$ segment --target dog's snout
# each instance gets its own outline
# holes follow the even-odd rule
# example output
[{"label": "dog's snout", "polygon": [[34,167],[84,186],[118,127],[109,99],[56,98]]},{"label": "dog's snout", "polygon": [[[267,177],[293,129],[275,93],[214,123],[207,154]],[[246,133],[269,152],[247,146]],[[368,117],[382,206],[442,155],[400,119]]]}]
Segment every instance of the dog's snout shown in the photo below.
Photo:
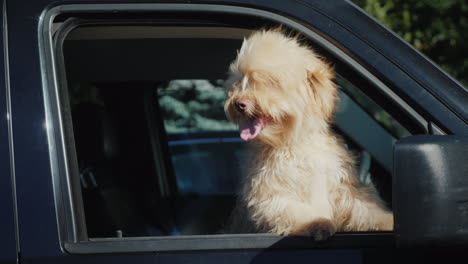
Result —
[{"label": "dog's snout", "polygon": [[242,113],[247,109],[247,102],[240,100],[235,102],[235,106],[238,111]]}]

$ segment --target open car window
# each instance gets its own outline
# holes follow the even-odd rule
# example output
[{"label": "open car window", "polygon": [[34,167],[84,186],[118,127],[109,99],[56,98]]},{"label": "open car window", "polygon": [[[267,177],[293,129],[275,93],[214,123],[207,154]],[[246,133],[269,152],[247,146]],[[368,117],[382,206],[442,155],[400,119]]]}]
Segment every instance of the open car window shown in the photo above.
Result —
[{"label": "open car window", "polygon": [[[67,180],[76,194],[72,201],[82,208],[82,219],[75,219],[81,226],[82,241],[106,241],[114,238],[123,239],[127,238],[213,235],[220,235],[234,206],[237,191],[244,175],[243,161],[246,145],[239,137],[238,128],[226,119],[223,108],[225,97],[224,85],[229,64],[235,57],[244,37],[263,25],[263,19],[252,26],[202,23],[192,27],[188,21],[162,25],[131,20],[125,22],[108,20],[101,23],[92,18],[90,23],[86,20],[66,21],[61,24],[76,23],[64,33],[59,30],[55,33],[57,65],[59,79],[57,88],[63,126],[67,168]],[[368,83],[345,78],[356,69],[340,67],[335,81],[340,87],[340,103],[335,118],[334,130],[345,139],[345,146],[356,154],[360,180],[363,184],[374,185],[387,204],[391,205],[391,184],[392,148],[395,140],[415,133],[396,116],[384,110],[374,96],[367,95],[367,90],[374,88]]]}]

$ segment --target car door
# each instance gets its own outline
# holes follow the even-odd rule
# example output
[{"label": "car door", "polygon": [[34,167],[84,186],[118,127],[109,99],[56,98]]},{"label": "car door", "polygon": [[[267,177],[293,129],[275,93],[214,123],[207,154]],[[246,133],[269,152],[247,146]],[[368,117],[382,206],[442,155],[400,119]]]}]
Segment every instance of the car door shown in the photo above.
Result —
[{"label": "car door", "polygon": [[[438,87],[422,87],[421,82],[408,73],[403,58],[381,48],[378,43],[369,44],[362,32],[351,32],[348,27],[355,28],[348,19],[339,23],[340,12],[356,12],[347,2],[318,1],[254,1],[247,4],[243,1],[193,1],[189,4],[169,1],[141,4],[123,1],[118,4],[112,1],[104,1],[98,4],[92,1],[82,1],[76,4],[58,1],[11,1],[7,4],[9,32],[9,57],[15,59],[10,66],[10,75],[15,155],[14,154],[22,260],[32,263],[154,263],[206,263],[250,263],[315,261],[360,263],[366,261],[391,260],[394,249],[392,233],[362,234],[340,234],[323,244],[313,242],[305,238],[283,238],[265,234],[161,236],[154,229],[142,231],[153,235],[125,237],[125,230],[109,225],[100,225],[110,231],[103,235],[96,226],[87,225],[86,217],[99,210],[102,197],[111,199],[113,203],[101,203],[112,209],[106,217],[96,213],[93,220],[113,219],[114,211],[126,213],[125,222],[117,227],[132,223],[138,234],[141,221],[132,221],[138,218],[131,206],[146,199],[129,201],[125,198],[149,187],[145,182],[125,184],[134,174],[114,172],[108,175],[122,174],[123,183],[116,187],[93,190],[98,169],[89,170],[89,166],[79,167],[76,150],[85,144],[74,144],[80,137],[72,131],[77,125],[69,106],[77,103],[69,100],[67,86],[71,86],[66,78],[72,75],[63,67],[67,61],[89,58],[110,54],[104,64],[82,62],[73,65],[93,78],[91,87],[102,87],[109,94],[109,84],[102,81],[118,80],[140,65],[131,59],[138,58],[151,62],[161,60],[166,53],[162,49],[154,59],[146,54],[133,55],[128,52],[107,53],[121,46],[109,42],[97,53],[70,53],[68,57],[61,57],[60,33],[65,38],[69,32],[81,26],[88,29],[98,25],[125,25],[144,22],[146,29],[157,21],[165,26],[173,26],[172,18],[177,18],[177,25],[207,27],[213,22],[206,17],[213,16],[217,19],[232,18],[224,26],[239,23],[246,27],[253,17],[255,22],[271,19],[299,30],[339,62],[343,68],[338,70],[355,85],[370,88],[365,93],[374,98],[386,98],[376,102],[389,108],[394,116],[409,120],[408,128],[415,133],[465,133],[463,119],[430,92]],[[139,96],[129,91],[146,90],[147,86],[123,81],[117,85],[112,83],[112,94],[107,101],[98,96],[81,96],[94,104],[80,115],[84,121],[103,117],[102,105],[114,109],[114,116],[125,116],[118,125],[128,134],[137,131],[137,126],[127,126],[144,115],[145,110]],[[155,193],[161,194],[160,206],[171,191],[171,161],[166,148],[182,142],[167,142],[163,129],[156,124],[151,134],[156,136],[147,145],[154,149],[127,155],[128,160],[114,159],[113,154],[104,158],[115,168],[124,168],[130,160],[139,166],[143,157],[154,155],[155,164],[160,162],[167,166],[157,167],[159,188]],[[168,64],[155,74],[144,67],[130,78],[138,81],[176,67],[172,64]],[[371,40],[387,37],[377,25],[366,26],[367,20],[357,13],[354,18],[376,34]],[[380,157],[387,168],[391,168],[391,162],[384,160],[392,155],[387,151],[383,155],[376,144],[371,152]],[[391,150],[391,138],[384,128],[377,128],[387,140],[384,147]],[[81,45],[79,33],[73,40],[78,40],[74,47],[80,50],[90,49],[90,45]],[[180,41],[170,43],[166,47],[182,47],[189,42]],[[156,208],[165,216],[171,214],[161,206]],[[110,40],[122,39],[120,30]],[[194,71],[203,74],[203,67],[193,67]],[[94,39],[104,39],[100,34],[91,34]],[[133,194],[126,191],[127,185],[133,187]],[[359,134],[353,134],[356,141],[362,140]],[[98,152],[82,150],[92,156]],[[86,203],[98,206],[85,209]],[[142,46],[131,50],[137,52],[143,50]],[[438,80],[440,73],[429,76]],[[159,125],[165,121],[158,115]],[[225,71],[222,64],[217,71]],[[456,106],[461,99],[453,99]],[[364,109],[354,111],[365,114]],[[135,142],[142,139],[135,135]],[[127,111],[129,105],[136,108]],[[115,102],[129,102],[120,105]],[[427,68],[434,67],[421,63]],[[356,72],[360,77],[353,77]]]}]

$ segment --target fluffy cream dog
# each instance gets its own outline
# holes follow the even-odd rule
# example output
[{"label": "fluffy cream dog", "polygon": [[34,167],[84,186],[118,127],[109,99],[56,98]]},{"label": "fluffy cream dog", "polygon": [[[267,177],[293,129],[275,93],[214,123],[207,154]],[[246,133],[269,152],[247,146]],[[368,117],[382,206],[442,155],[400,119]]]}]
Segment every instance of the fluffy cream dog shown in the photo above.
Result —
[{"label": "fluffy cream dog", "polygon": [[309,48],[299,43],[295,37],[288,37],[279,30],[262,30],[254,33],[244,41],[237,58],[230,67],[231,75],[225,108],[228,118],[239,125],[241,138],[246,141],[252,140],[247,161],[248,167],[241,191],[238,195],[237,204],[226,231],[232,233],[266,232],[281,235],[300,235],[311,236],[318,240],[324,239],[338,231],[393,230],[393,215],[371,189],[360,186],[355,173],[353,156],[344,148],[344,143],[332,132],[330,125],[338,98],[337,89],[333,81],[334,73],[330,66]]}]

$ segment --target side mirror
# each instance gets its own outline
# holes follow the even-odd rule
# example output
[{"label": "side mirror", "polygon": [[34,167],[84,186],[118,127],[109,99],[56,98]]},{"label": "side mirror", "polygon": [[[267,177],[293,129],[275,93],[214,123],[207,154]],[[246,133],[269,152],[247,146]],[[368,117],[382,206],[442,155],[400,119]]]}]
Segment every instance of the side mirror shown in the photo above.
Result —
[{"label": "side mirror", "polygon": [[394,148],[393,204],[395,223],[395,237],[397,245],[401,247],[416,246],[445,246],[468,245],[468,137],[454,136],[441,136],[425,135],[405,138],[397,142]]}]

